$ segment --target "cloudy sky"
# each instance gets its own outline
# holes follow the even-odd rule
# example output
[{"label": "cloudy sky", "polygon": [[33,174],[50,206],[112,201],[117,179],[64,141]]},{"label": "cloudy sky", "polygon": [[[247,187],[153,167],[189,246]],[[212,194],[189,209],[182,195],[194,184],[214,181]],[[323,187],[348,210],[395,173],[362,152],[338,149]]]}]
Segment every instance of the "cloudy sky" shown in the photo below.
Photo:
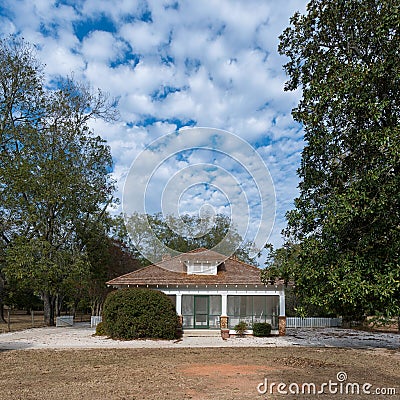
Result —
[{"label": "cloudy sky", "polygon": [[[91,124],[95,132],[107,140],[111,148],[115,164],[113,174],[118,182],[119,198],[123,198],[124,184],[132,163],[151,142],[186,127],[207,127],[227,131],[247,142],[258,152],[272,176],[276,197],[276,218],[269,241],[277,245],[281,244],[280,232],[285,225],[284,214],[292,205],[297,193],[298,178],[296,174],[304,142],[302,128],[292,120],[291,113],[301,94],[284,92],[283,87],[286,79],[282,66],[286,60],[277,53],[278,38],[295,11],[305,12],[306,0],[203,0],[199,1],[147,0],[1,0],[0,5],[0,31],[2,35],[17,33],[37,46],[39,59],[45,64],[48,81],[59,75],[72,75],[76,78],[119,98],[120,121],[110,124],[97,120]],[[229,202],[229,191],[223,186],[236,182],[246,194],[248,203],[256,208],[263,195],[246,186],[240,168],[245,169],[250,161],[242,155],[240,141],[222,141],[216,152],[200,148],[194,139],[192,148],[172,157],[168,153],[154,172],[154,178],[146,193],[146,210],[150,212],[160,211],[164,200],[161,186],[176,187],[169,179],[182,171],[189,176],[186,185],[181,182],[178,196],[180,212],[192,212],[208,203],[218,212],[223,212]],[[217,180],[193,180],[193,176],[208,175],[204,171],[211,171],[210,165],[220,165],[220,187]],[[129,184],[126,190],[133,194],[135,189]]]}]

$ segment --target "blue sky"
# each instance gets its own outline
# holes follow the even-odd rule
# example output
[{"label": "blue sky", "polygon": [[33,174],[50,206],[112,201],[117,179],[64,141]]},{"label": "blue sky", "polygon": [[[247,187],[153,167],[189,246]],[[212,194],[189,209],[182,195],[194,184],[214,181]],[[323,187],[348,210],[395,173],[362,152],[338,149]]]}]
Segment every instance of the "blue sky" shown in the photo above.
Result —
[{"label": "blue sky", "polygon": [[[254,146],[271,173],[276,193],[276,218],[269,241],[278,246],[281,242],[280,232],[285,226],[284,213],[293,206],[293,200],[297,195],[298,178],[296,174],[304,144],[302,128],[291,118],[291,111],[301,96],[300,92],[289,93],[282,90],[286,79],[282,66],[285,61],[277,52],[278,38],[295,11],[305,12],[306,1],[300,0],[277,1],[273,0],[156,1],[114,0],[68,0],[62,1],[40,0],[2,0],[0,7],[0,34],[19,33],[28,41],[37,45],[39,58],[46,64],[46,76],[49,82],[58,75],[70,75],[119,98],[120,121],[111,124],[95,120],[91,127],[110,144],[115,165],[113,174],[118,183],[120,199],[129,170],[136,158],[151,142],[182,127],[209,127],[231,132]],[[240,148],[229,146],[221,149],[223,156],[196,151],[181,155],[173,162],[166,160],[157,170],[157,176],[171,176],[194,163],[215,163],[234,176],[239,169],[229,165],[229,156],[240,152]],[[192,212],[200,193],[209,201],[215,194],[217,211],[222,211],[227,192],[214,186],[188,184],[180,197],[179,210]],[[161,209],[160,194],[155,190],[148,193],[148,211],[152,212]],[[246,195],[257,205],[257,194],[250,190]]]}]

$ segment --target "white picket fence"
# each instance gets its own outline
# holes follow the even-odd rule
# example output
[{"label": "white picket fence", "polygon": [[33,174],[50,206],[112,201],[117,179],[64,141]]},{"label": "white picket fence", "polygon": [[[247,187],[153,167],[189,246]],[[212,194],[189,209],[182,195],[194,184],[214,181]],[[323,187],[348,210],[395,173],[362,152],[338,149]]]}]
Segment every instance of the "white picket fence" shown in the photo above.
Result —
[{"label": "white picket fence", "polygon": [[340,327],[342,322],[341,318],[336,318],[314,317],[309,317],[305,318],[297,317],[286,317],[286,327],[289,328],[304,328],[302,327],[310,328],[333,327]]},{"label": "white picket fence", "polygon": [[96,327],[97,327],[97,326],[101,321],[102,323],[102,316],[91,316],[91,328]]}]

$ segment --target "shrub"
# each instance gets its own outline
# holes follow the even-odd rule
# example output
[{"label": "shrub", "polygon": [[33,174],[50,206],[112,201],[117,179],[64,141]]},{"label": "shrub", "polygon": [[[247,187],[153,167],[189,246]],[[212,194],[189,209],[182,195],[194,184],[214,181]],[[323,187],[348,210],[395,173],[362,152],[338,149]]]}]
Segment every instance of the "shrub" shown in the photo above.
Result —
[{"label": "shrub", "polygon": [[106,298],[103,309],[103,318],[108,335],[114,339],[137,339],[141,338],[162,339],[174,339],[178,337],[179,321],[175,308],[168,296],[159,291],[148,289],[134,288],[127,288],[111,292]]},{"label": "shrub", "polygon": [[237,335],[241,337],[243,337],[245,332],[248,328],[248,326],[246,322],[245,321],[241,321],[236,325],[234,326],[234,330],[235,330]]},{"label": "shrub", "polygon": [[96,327],[95,335],[98,336],[107,336],[106,328],[104,323],[103,322],[99,322]]},{"label": "shrub", "polygon": [[262,337],[269,336],[271,332],[271,324],[264,322],[266,323],[254,323],[253,326],[253,335],[258,337]]}]

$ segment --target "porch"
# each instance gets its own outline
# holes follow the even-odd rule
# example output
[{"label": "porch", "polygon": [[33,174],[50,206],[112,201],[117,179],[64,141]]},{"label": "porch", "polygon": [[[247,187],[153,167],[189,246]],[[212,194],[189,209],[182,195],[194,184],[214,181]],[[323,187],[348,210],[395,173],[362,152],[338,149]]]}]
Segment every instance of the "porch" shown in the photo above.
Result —
[{"label": "porch", "polygon": [[202,291],[198,290],[194,293],[187,291],[172,293],[166,290],[166,292],[175,305],[177,313],[181,318],[184,333],[188,333],[195,330],[199,332],[206,330],[219,332],[221,330],[229,331],[231,335],[235,333],[234,328],[240,321],[245,321],[249,328],[249,333],[252,333],[253,324],[257,322],[266,322],[271,324],[272,329],[271,334],[279,334],[279,318],[285,315],[284,295],[282,291],[225,291]]}]

